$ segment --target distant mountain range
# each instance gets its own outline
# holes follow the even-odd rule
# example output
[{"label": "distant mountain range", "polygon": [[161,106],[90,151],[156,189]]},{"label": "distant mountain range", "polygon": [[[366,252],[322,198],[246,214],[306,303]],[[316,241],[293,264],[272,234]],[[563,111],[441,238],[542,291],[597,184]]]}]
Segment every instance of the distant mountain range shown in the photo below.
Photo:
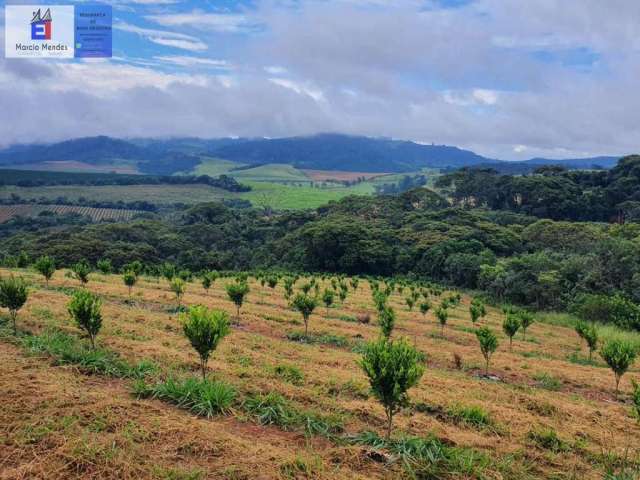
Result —
[{"label": "distant mountain range", "polygon": [[521,173],[532,170],[541,165],[560,165],[574,169],[599,167],[610,168],[616,164],[618,157],[600,157],[577,159],[556,160],[537,158],[525,161],[511,162],[487,158],[470,151],[451,146],[418,144],[414,142],[336,134],[321,134],[311,136],[274,139],[225,138],[216,139],[181,138],[164,140],[152,139],[122,140],[104,136],[83,138],[51,144],[18,145],[0,151],[0,167],[27,168],[33,167],[46,168],[52,162],[74,162],[107,168],[111,165],[128,164],[142,173],[159,174],[163,175],[190,171],[201,162],[202,157],[213,157],[251,165],[270,163],[289,164],[302,169],[351,171],[356,172],[410,172],[426,168],[456,168],[474,166],[490,167],[508,173]]}]

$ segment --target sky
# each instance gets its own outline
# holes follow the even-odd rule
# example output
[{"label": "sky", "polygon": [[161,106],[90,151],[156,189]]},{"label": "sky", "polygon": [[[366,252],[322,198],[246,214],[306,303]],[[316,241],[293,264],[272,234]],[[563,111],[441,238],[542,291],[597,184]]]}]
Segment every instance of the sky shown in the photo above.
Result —
[{"label": "sky", "polygon": [[[194,136],[208,138],[232,136],[277,137],[333,132],[410,140],[421,143],[455,145],[493,158],[518,159],[535,157],[568,158],[601,155],[619,155],[640,152],[640,1],[634,0],[292,0],[157,0],[113,0],[113,58],[88,60],[4,59],[4,8],[0,8],[0,147],[16,143],[49,142],[94,135],[107,135],[124,138]],[[74,4],[60,1],[31,2],[25,4]]]}]

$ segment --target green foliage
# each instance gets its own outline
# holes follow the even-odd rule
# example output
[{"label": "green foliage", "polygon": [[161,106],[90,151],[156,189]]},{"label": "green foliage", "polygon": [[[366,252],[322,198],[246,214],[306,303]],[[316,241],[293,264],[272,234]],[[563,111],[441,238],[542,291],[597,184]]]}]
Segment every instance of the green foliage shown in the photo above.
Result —
[{"label": "green foliage", "polygon": [[511,314],[507,314],[503,322],[502,327],[505,334],[509,338],[509,342],[510,352],[512,349],[512,341],[517,332],[521,326],[520,321],[518,316]]},{"label": "green foliage", "polygon": [[112,273],[113,269],[112,263],[110,259],[102,259],[98,260],[96,265],[98,269],[101,273],[106,275]]},{"label": "green foliage", "polygon": [[518,310],[517,314],[523,334],[523,339],[526,339],[526,332],[527,328],[533,324],[535,320],[534,314],[526,310]]},{"label": "green foliage", "polygon": [[394,414],[408,402],[408,390],[417,384],[424,372],[419,352],[404,340],[390,341],[383,338],[377,341],[368,343],[359,364],[367,376],[374,396],[380,401],[384,408],[387,419],[386,438],[390,438]]},{"label": "green foliage", "polygon": [[471,304],[469,308],[469,311],[472,323],[475,325],[475,324],[481,316],[481,310],[477,305],[473,304]]},{"label": "green foliage", "polygon": [[245,400],[243,405],[244,409],[262,425],[276,425],[285,428],[289,427],[295,423],[296,413],[289,404],[289,403],[281,394],[272,391],[266,394],[259,394],[250,396]]},{"label": "green foliage", "polygon": [[436,437],[410,437],[404,436],[397,439],[385,439],[372,432],[363,432],[352,439],[353,443],[367,445],[377,450],[385,449],[395,458],[399,458],[406,471],[408,478],[431,480],[449,478],[488,478],[484,471],[490,466],[490,461],[487,456],[474,450],[465,448],[448,446]]},{"label": "green foliage", "polygon": [[174,277],[170,282],[170,290],[174,293],[177,302],[178,308],[181,306],[181,301],[186,289],[186,283],[183,279],[179,277]]},{"label": "green foliage", "polygon": [[136,273],[132,270],[126,270],[123,274],[123,281],[126,286],[127,286],[128,290],[129,297],[131,297],[132,289],[135,285],[137,282],[138,278]]},{"label": "green foliage", "polygon": [[533,442],[537,447],[557,453],[566,452],[570,450],[570,446],[565,441],[560,438],[555,430],[551,428],[536,428],[538,429],[533,429],[527,434],[527,438]]},{"label": "green foliage", "polygon": [[633,387],[632,396],[632,414],[638,421],[640,424],[640,384],[633,380],[632,381],[632,389]]},{"label": "green foliage", "polygon": [[240,318],[240,309],[244,302],[245,297],[249,292],[249,286],[247,282],[240,280],[235,281],[224,286],[229,299],[235,304],[236,308],[236,321],[239,322]]},{"label": "green foliage", "polygon": [[338,335],[326,333],[322,334],[309,334],[305,332],[290,332],[286,335],[289,340],[302,343],[313,344],[331,345],[337,347],[345,347],[349,345],[349,341],[346,337]]},{"label": "green foliage", "polygon": [[331,416],[323,415],[312,412],[301,411],[293,407],[287,399],[277,392],[270,392],[265,394],[261,393],[249,396],[243,403],[244,410],[262,425],[276,425],[286,430],[301,429],[307,434],[313,435],[319,434],[328,437],[332,437],[344,429],[342,419]]},{"label": "green foliage", "polygon": [[98,296],[86,290],[79,290],[74,293],[68,305],[68,312],[79,328],[86,332],[90,340],[92,348],[95,350],[95,339],[102,326],[101,301]]},{"label": "green foliage", "polygon": [[498,345],[498,341],[497,337],[492,330],[487,327],[482,327],[477,330],[476,333],[480,346],[481,351],[485,359],[485,373],[488,374],[489,368],[490,359],[493,354],[497,349]]},{"label": "green foliage", "polygon": [[105,375],[115,377],[141,379],[158,371],[158,366],[149,361],[142,361],[137,364],[130,364],[121,359],[113,352],[98,348],[89,348],[75,337],[67,333],[56,330],[47,330],[39,335],[27,335],[21,338],[21,345],[30,353],[40,355],[44,354],[53,357],[57,365],[74,365],[85,373]]},{"label": "green foliage", "polygon": [[303,317],[305,326],[305,335],[309,334],[308,333],[308,321],[310,316],[316,307],[317,305],[317,301],[305,293],[298,293],[294,298],[292,302],[292,307],[301,313]]},{"label": "green foliage", "polygon": [[599,337],[598,330],[594,324],[590,324],[581,320],[576,323],[575,328],[576,332],[587,344],[589,351],[589,362],[591,362],[593,352],[597,350]]},{"label": "green foliage", "polygon": [[45,255],[38,258],[34,265],[35,270],[41,274],[44,278],[47,286],[49,281],[52,277],[56,269],[54,260],[50,256]]},{"label": "green foliage", "polygon": [[89,280],[89,276],[91,272],[91,268],[86,260],[81,260],[83,261],[78,262],[71,267],[74,276],[82,285],[86,284]]},{"label": "green foliage", "polygon": [[200,366],[203,379],[206,377],[206,370],[208,361],[211,354],[217,347],[223,338],[230,333],[229,320],[226,312],[211,310],[204,306],[196,306],[190,307],[187,313],[180,316],[180,321],[182,325],[184,333],[200,357]]},{"label": "green foliage", "polygon": [[325,306],[327,311],[327,315],[328,315],[328,311],[329,309],[332,305],[334,301],[334,291],[330,289],[326,288],[324,291],[322,296],[322,300]]},{"label": "green foliage", "polygon": [[144,265],[139,260],[135,260],[133,261],[128,263],[123,266],[122,271],[125,272],[125,271],[129,271],[133,272],[136,276],[140,276],[143,273],[144,269]]},{"label": "green foliage", "polygon": [[482,407],[476,405],[470,406],[454,405],[448,409],[447,413],[455,423],[458,423],[473,426],[474,428],[481,429],[491,427],[495,424],[490,414]]},{"label": "green foliage", "polygon": [[444,328],[448,320],[449,312],[448,314],[448,309],[441,306],[436,309],[435,313],[441,327],[441,336],[445,335],[444,334]]},{"label": "green foliage", "polygon": [[176,274],[176,269],[175,265],[171,263],[167,262],[163,263],[160,269],[161,271],[162,276],[169,282],[171,282],[174,278]]},{"label": "green foliage", "polygon": [[406,303],[409,310],[410,311],[412,311],[415,304],[415,299],[412,297],[410,296],[405,298],[405,303]]},{"label": "green foliage", "polygon": [[600,351],[601,356],[614,373],[616,386],[616,395],[619,390],[619,383],[621,378],[633,364],[638,353],[632,344],[626,341],[617,339],[613,339],[606,342],[602,347]]},{"label": "green foliage", "polygon": [[539,384],[540,387],[551,391],[557,391],[561,390],[563,385],[562,381],[558,378],[546,372],[542,372],[540,373],[536,373],[533,377]]},{"label": "green foliage", "polygon": [[385,306],[380,310],[378,312],[378,322],[380,329],[382,337],[388,339],[390,338],[394,328],[396,319],[396,315],[394,310],[389,306]]},{"label": "green foliage", "polygon": [[421,302],[419,306],[420,311],[423,316],[426,316],[427,312],[428,313],[432,306],[430,301],[428,300],[424,300],[426,301]]},{"label": "green foliage", "polygon": [[618,294],[614,295],[588,294],[582,294],[576,298],[570,306],[571,311],[582,319],[592,322],[612,323],[622,328],[640,330],[640,306]]},{"label": "green foliage", "polygon": [[296,385],[302,385],[304,382],[304,375],[301,370],[297,367],[293,365],[287,365],[279,364],[274,367],[275,374],[290,383]]},{"label": "green foliage", "polygon": [[28,298],[28,290],[26,282],[21,278],[11,276],[7,278],[0,279],[0,307],[8,309],[12,320],[14,334],[17,333],[17,328],[16,321],[18,312],[24,305]]},{"label": "green foliage", "polygon": [[211,288],[213,281],[213,279],[209,272],[205,272],[202,276],[201,279],[201,283],[206,292]]},{"label": "green foliage", "polygon": [[198,380],[194,378],[178,379],[171,377],[165,381],[150,385],[139,383],[134,386],[134,392],[140,397],[148,397],[155,398],[172,403],[199,416],[208,417],[229,413],[237,396],[236,389],[224,382],[206,379]]}]

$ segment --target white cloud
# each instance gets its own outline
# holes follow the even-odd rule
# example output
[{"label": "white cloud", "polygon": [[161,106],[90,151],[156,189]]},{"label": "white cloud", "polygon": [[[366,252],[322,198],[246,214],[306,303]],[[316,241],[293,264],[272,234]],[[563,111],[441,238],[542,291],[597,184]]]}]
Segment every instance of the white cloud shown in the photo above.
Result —
[{"label": "white cloud", "polygon": [[192,36],[176,32],[144,28],[122,22],[113,25],[113,28],[127,32],[137,34],[156,44],[192,51],[200,51],[205,50],[209,47],[197,38]]},{"label": "white cloud", "polygon": [[[183,135],[217,136],[240,135],[273,137],[329,131],[392,137],[462,146],[489,156],[515,158],[534,156],[575,156],[630,153],[638,150],[640,98],[636,84],[640,74],[640,1],[618,0],[615,8],[600,0],[477,0],[453,9],[438,9],[438,2],[374,0],[261,0],[256,9],[243,9],[241,14],[210,11],[166,12],[180,9],[180,4],[160,9],[148,7],[148,19],[163,27],[154,29],[119,23],[115,27],[157,44],[183,48],[184,55],[170,54],[150,43],[154,53],[104,63],[0,61],[0,143],[30,140],[34,124],[48,124],[42,132],[50,140],[100,133],[118,136]],[[595,56],[598,61],[578,69],[553,60],[542,61],[534,55],[540,50],[556,55],[574,51]],[[57,121],[51,122],[40,109],[43,90]],[[214,55],[188,55],[187,51],[202,52],[206,46]],[[221,44],[219,33],[251,32],[227,37]]]},{"label": "white cloud", "polygon": [[270,78],[269,81],[276,85],[295,92],[296,93],[302,95],[306,95],[312,98],[317,102],[324,101],[325,99],[323,92],[317,88],[287,79],[279,78]]},{"label": "white cloud", "polygon": [[218,32],[233,33],[241,32],[251,28],[250,24],[244,15],[220,13],[207,13],[197,10],[187,13],[149,15],[145,17],[148,20],[164,26],[191,26],[206,30],[210,30]]},{"label": "white cloud", "polygon": [[154,56],[153,58],[158,61],[172,64],[186,67],[195,66],[205,66],[228,70],[235,68],[228,62],[229,61],[189,56]]}]

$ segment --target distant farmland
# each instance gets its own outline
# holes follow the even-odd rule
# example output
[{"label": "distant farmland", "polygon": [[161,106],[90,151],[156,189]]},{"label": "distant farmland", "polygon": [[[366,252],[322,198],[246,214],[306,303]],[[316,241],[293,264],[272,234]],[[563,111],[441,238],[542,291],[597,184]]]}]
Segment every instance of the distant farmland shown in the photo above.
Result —
[{"label": "distant farmland", "polygon": [[143,211],[105,208],[97,208],[77,206],[59,205],[41,205],[24,204],[18,205],[0,206],[0,223],[4,223],[17,216],[32,217],[48,211],[58,215],[62,215],[72,213],[76,213],[80,215],[89,217],[94,221],[110,220],[117,221],[126,221],[131,219],[137,214],[143,213]]},{"label": "distant farmland", "polygon": [[301,171],[314,181],[328,181],[332,180],[341,181],[354,181],[363,178],[367,180],[391,174],[385,173],[339,171],[311,170],[306,169]]}]

